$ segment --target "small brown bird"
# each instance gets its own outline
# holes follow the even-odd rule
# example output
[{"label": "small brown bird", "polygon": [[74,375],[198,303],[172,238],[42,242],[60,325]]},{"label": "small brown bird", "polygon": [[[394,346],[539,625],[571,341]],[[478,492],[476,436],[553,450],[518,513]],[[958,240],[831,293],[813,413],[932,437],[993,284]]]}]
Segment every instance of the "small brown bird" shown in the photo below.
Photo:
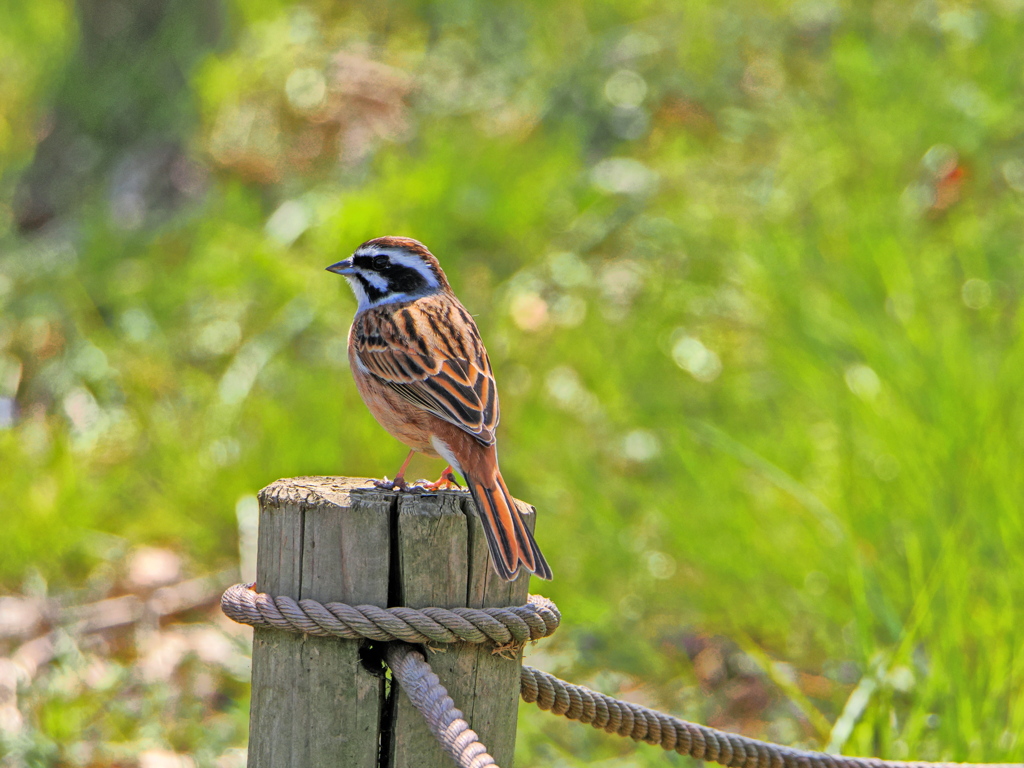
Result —
[{"label": "small brown bird", "polygon": [[498,395],[489,360],[474,320],[453,293],[439,262],[421,242],[405,237],[381,237],[364,242],[351,257],[326,268],[347,278],[359,303],[349,335],[348,354],[355,383],[370,412],[390,434],[412,448],[394,481],[381,486],[405,488],[404,473],[414,452],[443,458],[449,463],[438,482],[426,486],[434,490],[454,481],[452,467],[463,475],[478,509],[495,570],[505,581],[514,579],[520,565],[541,578],[552,579],[552,572],[514,503],[498,467],[495,432],[499,419]]}]

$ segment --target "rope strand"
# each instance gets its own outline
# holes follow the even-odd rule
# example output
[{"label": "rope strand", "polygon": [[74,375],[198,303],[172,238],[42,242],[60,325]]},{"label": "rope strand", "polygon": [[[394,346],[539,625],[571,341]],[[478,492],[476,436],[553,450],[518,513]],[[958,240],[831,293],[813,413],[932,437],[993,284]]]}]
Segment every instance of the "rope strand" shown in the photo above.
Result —
[{"label": "rope strand", "polygon": [[521,672],[521,696],[524,701],[537,704],[540,708],[618,735],[655,745],[667,750],[734,768],[933,768],[960,766],[984,765],[990,768],[1020,768],[1020,764],[990,764],[903,762],[841,756],[801,750],[764,742],[685,721],[633,703],[621,701],[581,686],[565,682],[545,672],[524,665]]},{"label": "rope strand", "polygon": [[431,670],[423,655],[404,644],[394,643],[388,646],[386,657],[388,665],[411,702],[422,715],[431,731],[459,768],[485,768],[498,765],[466,721],[462,712],[455,705],[437,676]]}]

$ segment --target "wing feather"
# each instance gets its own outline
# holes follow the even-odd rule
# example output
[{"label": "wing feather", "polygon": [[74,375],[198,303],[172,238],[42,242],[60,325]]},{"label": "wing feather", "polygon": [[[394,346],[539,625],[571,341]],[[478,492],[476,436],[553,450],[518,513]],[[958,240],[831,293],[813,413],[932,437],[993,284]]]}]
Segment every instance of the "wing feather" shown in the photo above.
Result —
[{"label": "wing feather", "polygon": [[496,388],[490,363],[474,320],[451,295],[440,295],[419,299],[398,311],[385,307],[366,310],[357,317],[350,339],[359,361],[372,376],[411,403],[466,431],[486,445],[494,442],[494,434],[500,415]]}]

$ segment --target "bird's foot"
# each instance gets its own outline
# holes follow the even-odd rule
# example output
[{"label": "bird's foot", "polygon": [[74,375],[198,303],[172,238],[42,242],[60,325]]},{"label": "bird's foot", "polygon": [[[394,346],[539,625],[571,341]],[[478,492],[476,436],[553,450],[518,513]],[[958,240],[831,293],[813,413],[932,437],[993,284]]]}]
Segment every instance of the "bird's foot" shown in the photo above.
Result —
[{"label": "bird's foot", "polygon": [[450,467],[448,468],[436,482],[418,481],[417,485],[421,485],[426,490],[430,492],[435,492],[439,490],[450,490],[454,488],[461,488],[461,486],[457,481]]},{"label": "bird's foot", "polygon": [[391,490],[404,491],[409,490],[411,486],[408,484],[403,476],[399,475],[393,480],[389,480],[386,476],[381,480],[374,480],[373,484],[375,488],[383,490]]}]

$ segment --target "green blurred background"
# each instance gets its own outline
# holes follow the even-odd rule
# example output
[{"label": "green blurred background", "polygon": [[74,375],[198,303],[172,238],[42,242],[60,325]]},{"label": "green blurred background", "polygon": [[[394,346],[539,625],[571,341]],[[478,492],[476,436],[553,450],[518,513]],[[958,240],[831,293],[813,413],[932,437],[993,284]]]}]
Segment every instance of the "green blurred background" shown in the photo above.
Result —
[{"label": "green blurred background", "polygon": [[[558,636],[527,651],[527,658],[574,681],[703,722],[796,745],[901,759],[1024,760],[1024,472],[1022,466],[1024,363],[1024,2],[639,1],[289,3],[278,0],[8,0],[0,12],[0,591],[91,599],[114,593],[119,564],[139,545],[179,552],[192,575],[236,566],[239,518],[259,488],[279,477],[306,474],[392,475],[405,453],[362,406],[347,369],[345,336],[355,304],[342,280],[322,270],[371,236],[408,234],[431,247],[484,333],[502,394],[502,469],[513,492],[539,508],[538,536],[557,578],[533,587],[556,600],[566,619]],[[138,765],[137,753],[183,755],[181,765],[239,766],[246,736],[246,672],[183,664],[161,679],[140,678],[132,648],[83,649],[69,642],[49,671],[21,691],[14,726],[0,718],[0,754],[9,765]],[[690,762],[522,708],[519,766],[652,766]],[[441,466],[418,458],[412,476],[435,476]]]}]

